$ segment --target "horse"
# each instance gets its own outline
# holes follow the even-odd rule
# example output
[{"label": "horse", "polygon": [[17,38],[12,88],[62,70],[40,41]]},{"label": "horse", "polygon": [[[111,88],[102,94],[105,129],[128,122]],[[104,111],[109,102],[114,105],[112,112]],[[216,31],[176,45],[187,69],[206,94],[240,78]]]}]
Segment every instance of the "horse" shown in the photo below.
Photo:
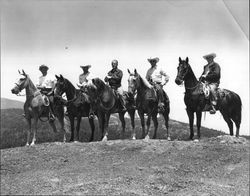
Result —
[{"label": "horse", "polygon": [[[104,83],[100,78],[93,78],[92,83],[87,86],[87,91],[93,106],[94,110],[96,111],[99,123],[99,128],[102,132],[101,140],[103,141],[107,141],[108,137],[108,127],[109,123],[110,115],[114,113],[118,113],[122,126],[122,138],[124,138],[125,130],[125,123],[124,114],[127,112],[121,110],[121,104],[117,94],[109,85]],[[131,121],[132,130],[132,134],[131,138],[134,140],[136,139],[134,119],[135,111],[135,107],[133,107],[134,101],[132,95],[124,91],[124,96],[126,104],[125,106],[129,114]]]},{"label": "horse", "polygon": [[77,139],[76,141],[79,141],[79,132],[81,120],[82,117],[88,117],[90,126],[91,128],[91,136],[89,140],[89,142],[93,141],[94,137],[95,126],[94,123],[94,119],[89,116],[90,107],[90,103],[85,99],[81,99],[82,94],[80,90],[75,88],[71,82],[67,79],[60,75],[60,77],[56,75],[57,83],[56,81],[54,92],[55,92],[55,96],[59,96],[61,97],[64,93],[66,94],[67,102],[66,104],[71,127],[71,133],[70,142],[75,141],[74,132],[75,131],[75,127],[74,122],[75,124],[75,118],[77,118],[76,133],[77,131]]},{"label": "horse", "polygon": [[[186,109],[188,117],[189,117],[190,135],[189,139],[193,139],[194,135],[193,126],[194,117],[194,113],[196,113],[197,127],[197,135],[200,139],[200,132],[202,112],[208,110],[207,104],[209,104],[209,100],[206,99],[203,90],[203,83],[197,80],[191,67],[189,64],[189,58],[186,56],[186,60],[182,60],[179,56],[179,65],[177,69],[177,74],[175,82],[178,86],[184,82],[185,88],[185,92],[184,101],[186,105]],[[230,135],[234,136],[233,135],[233,121],[236,126],[236,137],[240,136],[239,135],[239,131],[241,122],[241,111],[242,105],[241,100],[239,95],[229,90],[225,89],[218,89],[218,93],[219,97],[217,105],[216,110],[219,110],[227,124],[229,128]]]},{"label": "horse", "polygon": [[[49,107],[51,106],[45,106],[44,104],[44,100],[43,96],[33,83],[28,75],[22,69],[22,72],[18,71],[21,76],[22,74],[22,76],[11,90],[12,93],[18,95],[24,88],[26,92],[26,100],[24,106],[24,108],[25,118],[28,124],[28,128],[26,146],[29,146],[30,136],[32,126],[31,125],[31,120],[34,119],[34,130],[33,137],[32,141],[30,145],[32,146],[35,144],[36,140],[36,136],[38,120],[39,120],[43,122],[45,121],[40,118],[46,117],[49,119]],[[61,101],[59,100],[54,99],[54,110],[55,114],[59,121],[60,127],[64,134],[63,139],[64,143],[66,140],[66,132],[64,128],[64,114],[63,107],[58,104]],[[55,127],[54,121],[50,120],[49,121],[49,123],[52,128],[54,132],[57,132],[56,125]]]},{"label": "horse", "polygon": [[[156,91],[148,82],[139,75],[136,68],[132,74],[128,68],[129,77],[128,82],[128,92],[129,92],[135,95],[136,91],[137,92],[136,99],[136,105],[141,122],[142,130],[142,138],[146,139],[150,138],[149,134],[149,130],[151,121],[151,117],[152,118],[154,125],[154,130],[153,139],[155,139],[157,134],[158,124],[157,116],[159,112],[164,117],[166,130],[167,131],[166,136],[167,140],[171,140],[170,138],[168,129],[169,127],[168,121],[169,121],[170,106],[170,102],[168,97],[164,90],[164,106],[159,108],[158,103],[158,99]],[[145,127],[144,114],[146,113],[148,117],[147,120],[147,125],[146,134],[145,131]]]}]

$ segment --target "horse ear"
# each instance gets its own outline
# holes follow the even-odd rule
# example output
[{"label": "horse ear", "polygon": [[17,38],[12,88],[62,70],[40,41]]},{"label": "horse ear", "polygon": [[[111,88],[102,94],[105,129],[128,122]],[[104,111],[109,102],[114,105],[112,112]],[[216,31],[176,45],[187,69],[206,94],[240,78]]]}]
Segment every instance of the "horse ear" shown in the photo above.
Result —
[{"label": "horse ear", "polygon": [[27,75],[22,68],[22,72],[24,73],[22,73],[24,76],[28,76]]},{"label": "horse ear", "polygon": [[128,68],[127,70],[130,75],[131,73],[129,69]]},{"label": "horse ear", "polygon": [[63,79],[65,78],[60,74],[60,78]]},{"label": "horse ear", "polygon": [[179,62],[181,62],[181,57],[179,57]]},{"label": "horse ear", "polygon": [[19,71],[18,69],[18,73],[21,75],[20,69]]},{"label": "horse ear", "polygon": [[186,63],[190,62],[189,61],[189,58],[187,56],[186,58]]},{"label": "horse ear", "polygon": [[59,77],[59,76],[55,75],[55,76],[58,81]]},{"label": "horse ear", "polygon": [[136,69],[134,69],[135,76],[136,75],[138,74]]}]

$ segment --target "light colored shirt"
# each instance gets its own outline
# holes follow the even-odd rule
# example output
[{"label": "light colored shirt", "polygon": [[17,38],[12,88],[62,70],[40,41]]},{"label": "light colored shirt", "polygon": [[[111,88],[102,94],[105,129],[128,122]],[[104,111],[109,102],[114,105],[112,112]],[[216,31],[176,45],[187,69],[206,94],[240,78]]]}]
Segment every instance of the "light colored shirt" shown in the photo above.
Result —
[{"label": "light colored shirt", "polygon": [[85,74],[83,73],[79,75],[79,85],[83,86],[87,85],[91,83],[91,79],[93,78],[92,74],[89,72]]},{"label": "light colored shirt", "polygon": [[45,75],[47,76],[43,76],[43,75],[39,77],[38,87],[53,88],[55,84],[55,77],[54,77],[50,74]]},{"label": "light colored shirt", "polygon": [[169,77],[166,73],[166,72],[162,70],[162,69],[157,66],[156,67],[152,67],[147,71],[146,78],[150,83],[159,83],[163,85],[165,84],[169,81]]}]

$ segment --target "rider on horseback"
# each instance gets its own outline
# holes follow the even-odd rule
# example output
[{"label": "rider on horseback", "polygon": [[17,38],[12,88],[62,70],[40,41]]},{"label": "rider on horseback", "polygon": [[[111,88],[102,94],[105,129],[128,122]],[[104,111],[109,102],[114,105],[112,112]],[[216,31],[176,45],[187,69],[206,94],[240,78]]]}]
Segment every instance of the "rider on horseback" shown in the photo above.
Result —
[{"label": "rider on horseback", "polygon": [[210,94],[210,104],[212,108],[210,111],[211,114],[215,114],[216,112],[215,106],[217,105],[217,99],[218,101],[217,95],[217,91],[220,81],[221,74],[220,73],[220,65],[213,61],[216,56],[216,54],[215,53],[211,53],[202,57],[206,60],[207,60],[208,64],[204,66],[204,70],[200,78],[200,80],[204,82],[209,86]]},{"label": "rider on horseback", "polygon": [[125,102],[125,100],[123,96],[123,90],[121,86],[121,81],[123,76],[123,72],[119,69],[118,68],[118,62],[117,60],[113,60],[111,63],[112,67],[112,70],[110,70],[104,80],[106,82],[109,84],[111,88],[115,90],[118,94],[120,102],[122,107],[122,111],[126,111]]},{"label": "rider on horseback", "polygon": [[[39,68],[42,74],[43,75],[39,77],[39,81],[37,87],[40,91],[43,94],[47,96],[48,96],[49,100],[49,108],[50,109],[49,116],[49,117],[52,122],[55,118],[54,116],[53,101],[53,97],[52,93],[55,86],[55,79],[52,75],[48,74],[48,66],[44,65],[41,65]],[[46,103],[46,98],[45,101]]]},{"label": "rider on horseback", "polygon": [[[86,89],[87,85],[91,83],[91,79],[93,78],[91,73],[89,71],[89,67],[90,69],[91,65],[88,65],[84,66],[79,66],[83,69],[83,73],[79,75],[79,83],[78,85],[83,93],[82,95],[83,95],[85,99],[88,103],[91,103],[87,94],[86,95],[87,91]],[[92,118],[94,117],[94,114],[93,109],[91,104],[90,104],[90,108],[89,117]]]},{"label": "rider on horseback", "polygon": [[[159,63],[159,59],[157,56],[156,58],[152,58],[148,59],[149,63],[151,64],[151,68],[148,69],[146,76],[147,81],[155,88],[158,96],[159,97],[158,106],[162,107],[164,104],[164,98],[165,94],[163,90],[163,86],[169,81],[169,76],[161,69],[157,66],[158,61]],[[163,80],[164,77],[164,82]]]}]

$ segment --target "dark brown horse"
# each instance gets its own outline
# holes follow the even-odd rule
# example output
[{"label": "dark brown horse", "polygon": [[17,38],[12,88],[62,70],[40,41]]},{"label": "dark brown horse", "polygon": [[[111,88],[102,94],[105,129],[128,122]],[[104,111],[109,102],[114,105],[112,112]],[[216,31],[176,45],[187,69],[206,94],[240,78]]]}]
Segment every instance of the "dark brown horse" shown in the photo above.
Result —
[{"label": "dark brown horse", "polygon": [[67,101],[66,105],[67,105],[68,116],[70,120],[71,130],[71,136],[70,141],[74,141],[75,140],[74,133],[75,128],[74,121],[75,123],[75,118],[77,118],[76,133],[77,131],[77,141],[79,141],[79,131],[82,117],[88,117],[91,129],[91,136],[89,141],[93,141],[94,137],[94,132],[95,128],[94,123],[94,119],[89,117],[90,105],[84,97],[81,100],[82,96],[80,90],[75,88],[71,82],[67,79],[60,75],[60,77],[56,75],[57,81],[57,82],[54,90],[56,98],[58,96],[62,96],[63,93],[66,93]]},{"label": "dark brown horse", "polygon": [[[128,92],[135,94],[137,91],[136,100],[136,104],[139,116],[140,116],[142,128],[142,138],[149,139],[149,131],[151,119],[152,118],[154,125],[155,130],[154,131],[153,139],[155,139],[157,134],[158,124],[158,122],[157,117],[158,113],[162,114],[165,120],[166,132],[167,130],[166,137],[169,141],[171,139],[170,138],[168,130],[168,125],[170,108],[169,103],[170,105],[169,99],[165,92],[163,93],[165,93],[164,98],[165,96],[164,104],[163,108],[159,108],[158,105],[158,99],[156,91],[150,84],[137,73],[136,68],[132,74],[128,69],[129,74],[128,85]],[[146,113],[148,117],[147,120],[147,129],[145,134],[145,127],[144,114]]]},{"label": "dark brown horse", "polygon": [[[42,117],[46,117],[49,119],[49,106],[45,106],[44,104],[43,97],[41,93],[36,87],[33,83],[28,75],[23,71],[22,70],[22,74],[19,70],[19,74],[22,75],[22,76],[11,91],[12,93],[18,95],[24,88],[26,91],[26,99],[24,108],[25,118],[28,124],[29,129],[28,129],[26,146],[29,146],[31,129],[31,120],[34,119],[34,129],[33,138],[31,144],[32,145],[34,145],[36,140],[36,136],[38,119],[42,121],[41,119]],[[54,105],[53,103],[55,115],[58,119],[60,124],[60,129],[63,131],[64,135],[63,140],[65,143],[66,139],[66,132],[64,128],[64,111],[63,106],[59,105],[61,104],[56,104],[56,100],[54,100]],[[49,122],[54,132],[57,132],[56,127],[54,123],[54,121],[49,120]]]},{"label": "dark brown horse", "polygon": [[[127,112],[121,110],[121,104],[116,93],[110,86],[106,84],[99,78],[96,78],[92,79],[92,84],[88,85],[87,89],[88,93],[92,102],[93,107],[97,114],[99,123],[99,127],[102,132],[102,141],[106,141],[108,138],[107,139],[108,133],[108,127],[109,123],[110,115],[114,113],[119,113],[119,118],[122,124],[122,138],[124,138],[125,130],[125,123],[124,114]],[[134,120],[135,108],[133,107],[132,106],[134,102],[133,97],[127,93],[125,93],[126,107],[131,119],[132,131],[132,139],[136,139],[135,136],[135,127]]]},{"label": "dark brown horse", "polygon": [[[177,75],[175,81],[178,86],[184,82],[185,88],[185,92],[184,101],[186,105],[186,110],[189,118],[190,134],[190,139],[193,139],[194,135],[193,126],[194,117],[194,113],[196,113],[197,127],[197,135],[200,139],[200,129],[201,123],[202,111],[206,111],[208,107],[206,105],[209,101],[206,99],[202,89],[204,84],[197,80],[188,61],[189,61],[188,57],[183,61],[179,56],[179,65],[177,71]],[[220,111],[224,119],[227,123],[230,131],[230,135],[233,135],[233,121],[236,126],[236,136],[239,137],[239,132],[241,121],[241,109],[242,105],[240,97],[235,93],[231,91],[224,89],[218,89],[219,98],[216,109]]]}]

